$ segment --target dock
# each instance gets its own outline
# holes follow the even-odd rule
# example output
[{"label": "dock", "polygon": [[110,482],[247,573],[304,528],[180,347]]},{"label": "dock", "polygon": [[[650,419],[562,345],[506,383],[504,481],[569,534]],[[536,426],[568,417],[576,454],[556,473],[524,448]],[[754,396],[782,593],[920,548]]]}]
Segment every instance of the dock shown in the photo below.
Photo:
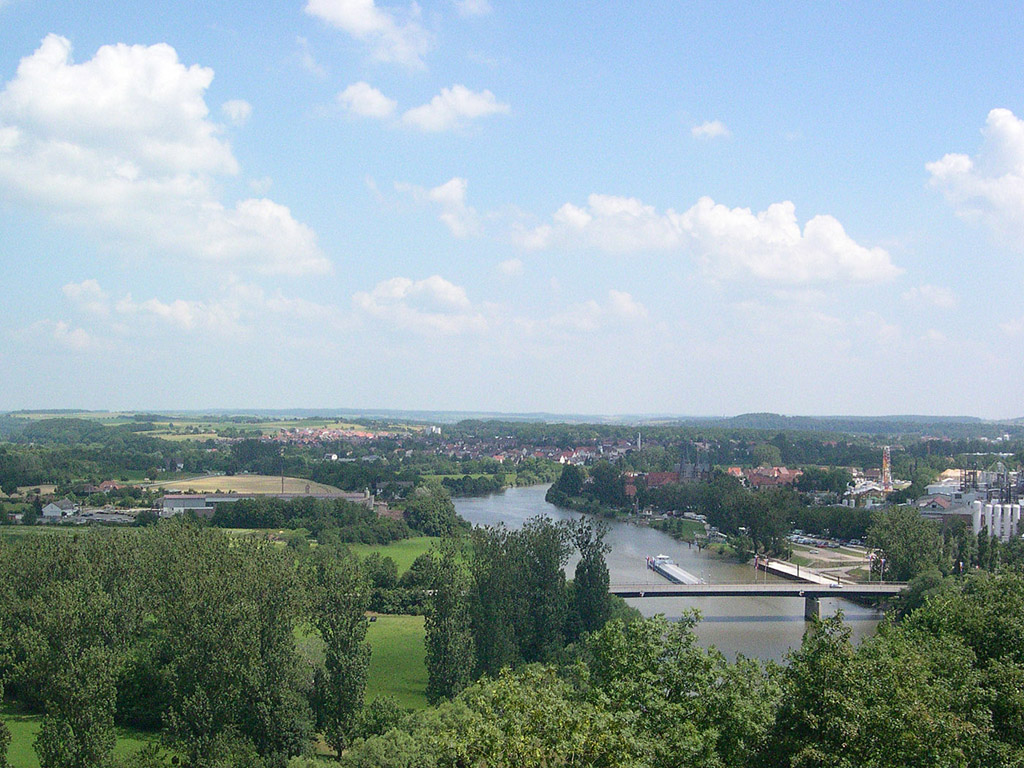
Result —
[{"label": "dock", "polygon": [[773,560],[765,557],[756,557],[755,562],[755,569],[763,570],[787,579],[827,586],[842,583],[840,577],[823,574],[812,569],[784,561]]}]

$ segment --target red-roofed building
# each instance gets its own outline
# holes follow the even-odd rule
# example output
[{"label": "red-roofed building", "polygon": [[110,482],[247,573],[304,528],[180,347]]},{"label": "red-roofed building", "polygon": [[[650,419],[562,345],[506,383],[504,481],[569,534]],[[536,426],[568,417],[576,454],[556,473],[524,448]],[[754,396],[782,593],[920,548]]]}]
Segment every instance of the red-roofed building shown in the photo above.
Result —
[{"label": "red-roofed building", "polygon": [[646,487],[649,489],[657,488],[669,484],[680,483],[679,472],[649,472],[646,476]]}]

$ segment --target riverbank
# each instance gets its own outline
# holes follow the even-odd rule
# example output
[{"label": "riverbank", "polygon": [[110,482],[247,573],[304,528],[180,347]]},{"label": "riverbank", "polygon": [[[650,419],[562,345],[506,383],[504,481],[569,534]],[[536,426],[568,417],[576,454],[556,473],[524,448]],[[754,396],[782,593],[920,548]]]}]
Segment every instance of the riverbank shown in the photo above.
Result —
[{"label": "riverbank", "polygon": [[[671,620],[678,619],[691,608],[700,611],[701,619],[695,630],[700,645],[717,647],[730,659],[739,654],[782,663],[791,649],[799,647],[805,628],[803,599],[786,597],[657,597],[626,601],[645,616],[664,615]],[[607,519],[609,530],[605,540],[611,548],[606,557],[612,584],[663,584],[668,583],[646,567],[646,557],[665,553],[682,568],[709,583],[726,584],[750,583],[763,580],[782,581],[781,577],[756,573],[752,562],[742,563],[717,553],[718,543],[702,549],[673,538],[649,525],[638,525],[618,519]],[[555,520],[575,520],[582,513],[559,508],[545,501],[546,485],[515,488],[482,498],[455,499],[456,510],[461,517],[476,525],[504,525],[517,529],[533,516],[544,515]],[[855,643],[873,633],[881,615],[880,611],[839,598],[822,598],[822,616],[829,616],[841,609]],[[577,562],[572,558],[565,568],[570,578]]]}]

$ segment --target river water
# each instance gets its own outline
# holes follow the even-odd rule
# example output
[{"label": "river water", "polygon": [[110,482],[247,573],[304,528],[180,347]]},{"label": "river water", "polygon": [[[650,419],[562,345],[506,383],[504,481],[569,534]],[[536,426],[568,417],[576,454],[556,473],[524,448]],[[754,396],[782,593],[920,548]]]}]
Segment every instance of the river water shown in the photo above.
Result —
[{"label": "river water", "polygon": [[[696,631],[700,644],[716,647],[732,660],[738,655],[783,661],[788,650],[799,646],[805,629],[802,598],[774,597],[707,597],[703,598],[645,598],[627,600],[646,616],[661,614],[676,620],[687,608],[697,608],[703,617]],[[752,564],[737,564],[673,539],[668,535],[650,528],[617,521],[609,521],[610,530],[606,539],[612,550],[606,557],[612,584],[667,584],[666,580],[646,568],[645,557],[660,554],[669,555],[679,566],[710,583],[750,583],[756,580],[779,581],[778,577],[755,572]],[[543,514],[555,520],[573,519],[581,515],[554,506],[544,501],[547,485],[515,488],[484,497],[454,499],[457,513],[474,525],[495,525],[502,523],[511,528],[519,528],[529,518]],[[841,610],[852,631],[854,643],[873,633],[881,615],[878,611],[836,598],[828,598],[821,601],[822,617]],[[571,560],[566,570],[571,579],[576,562]]]}]

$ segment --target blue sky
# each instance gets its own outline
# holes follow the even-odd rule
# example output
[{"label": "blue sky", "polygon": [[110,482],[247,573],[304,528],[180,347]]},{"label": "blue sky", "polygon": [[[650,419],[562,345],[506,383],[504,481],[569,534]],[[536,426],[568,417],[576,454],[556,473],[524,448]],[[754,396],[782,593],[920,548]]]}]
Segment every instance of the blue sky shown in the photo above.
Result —
[{"label": "blue sky", "polygon": [[1024,14],[1012,3],[553,3],[453,0],[409,4],[354,0],[307,0],[253,4],[0,1],[0,385],[0,408],[342,407],[715,415],[764,410],[804,414],[925,413],[1024,416],[1021,348],[1024,327]]}]

